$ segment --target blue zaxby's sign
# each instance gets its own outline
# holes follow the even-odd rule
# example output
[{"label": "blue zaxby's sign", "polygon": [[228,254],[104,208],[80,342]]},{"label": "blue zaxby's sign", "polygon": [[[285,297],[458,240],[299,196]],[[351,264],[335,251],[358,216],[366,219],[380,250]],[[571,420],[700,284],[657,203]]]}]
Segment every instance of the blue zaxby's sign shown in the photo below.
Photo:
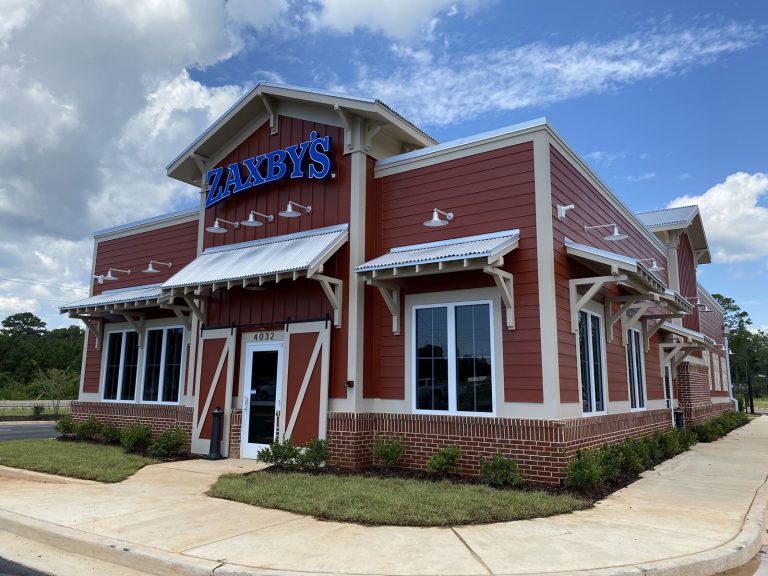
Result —
[{"label": "blue zaxby's sign", "polygon": [[330,145],[330,136],[318,137],[317,132],[312,131],[307,141],[243,160],[242,164],[246,176],[242,177],[239,163],[232,163],[227,166],[227,178],[223,179],[224,167],[217,167],[207,172],[206,183],[210,187],[206,200],[206,209],[230,197],[253,187],[280,180],[287,176],[292,179],[299,178],[323,179],[331,172]]}]

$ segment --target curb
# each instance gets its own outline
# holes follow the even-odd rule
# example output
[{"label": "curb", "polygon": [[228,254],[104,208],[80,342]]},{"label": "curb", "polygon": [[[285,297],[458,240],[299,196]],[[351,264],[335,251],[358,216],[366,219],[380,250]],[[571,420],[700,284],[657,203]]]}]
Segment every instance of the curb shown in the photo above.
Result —
[{"label": "curb", "polygon": [[15,468],[0,465],[0,477],[17,480],[21,480],[41,483],[58,484],[100,485],[102,483],[91,480],[72,478],[45,473]]}]

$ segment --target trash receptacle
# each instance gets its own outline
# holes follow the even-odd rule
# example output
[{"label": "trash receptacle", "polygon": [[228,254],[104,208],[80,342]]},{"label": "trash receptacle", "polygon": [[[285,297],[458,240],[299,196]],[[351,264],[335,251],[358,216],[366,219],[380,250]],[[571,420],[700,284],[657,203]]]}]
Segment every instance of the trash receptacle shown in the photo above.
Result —
[{"label": "trash receptacle", "polygon": [[674,417],[675,427],[680,429],[684,429],[685,427],[684,414],[682,410],[675,410]]}]

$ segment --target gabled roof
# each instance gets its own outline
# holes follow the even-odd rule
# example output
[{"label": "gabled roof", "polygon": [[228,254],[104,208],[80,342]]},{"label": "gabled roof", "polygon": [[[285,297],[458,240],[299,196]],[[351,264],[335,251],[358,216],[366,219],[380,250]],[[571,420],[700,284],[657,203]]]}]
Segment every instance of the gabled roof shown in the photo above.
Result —
[{"label": "gabled roof", "polygon": [[651,231],[657,234],[668,231],[677,230],[683,230],[687,232],[693,249],[697,256],[699,263],[710,263],[711,259],[707,240],[698,206],[692,205],[652,211],[635,214]]},{"label": "gabled roof", "polygon": [[200,172],[193,158],[194,154],[209,158],[217,154],[240,135],[244,126],[256,118],[268,114],[267,102],[320,107],[328,110],[336,116],[336,110],[342,110],[369,120],[383,127],[378,133],[404,143],[411,148],[419,148],[436,144],[437,141],[379,100],[361,98],[319,90],[260,82],[239,100],[166,167],[169,176],[187,183],[198,185],[200,181]]}]

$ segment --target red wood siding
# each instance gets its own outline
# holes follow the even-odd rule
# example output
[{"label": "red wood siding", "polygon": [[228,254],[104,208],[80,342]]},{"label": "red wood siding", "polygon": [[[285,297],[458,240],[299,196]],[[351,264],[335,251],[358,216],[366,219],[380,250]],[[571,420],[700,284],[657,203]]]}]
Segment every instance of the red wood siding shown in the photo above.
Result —
[{"label": "red wood siding", "polygon": [[[505,269],[514,273],[516,330],[510,331],[503,327],[504,401],[543,402],[539,321],[533,156],[533,143],[526,143],[384,177],[375,182],[369,181],[366,208],[367,243],[365,256],[372,259],[393,247],[519,228],[521,237],[518,249],[506,257]],[[377,291],[369,288],[366,293],[366,316],[372,324],[365,341],[365,397],[401,399],[405,396],[404,381],[405,335],[393,336],[391,316]],[[492,278],[480,271],[399,280],[403,302],[407,294],[421,293],[493,286]],[[434,207],[453,212],[456,217],[450,225],[440,228],[426,228],[421,224],[430,217]]]},{"label": "red wood siding", "polygon": [[[678,247],[678,270],[681,295],[696,305],[697,292],[696,273],[694,262],[694,255],[687,233],[682,233],[679,238]],[[699,307],[695,307],[693,313],[686,315],[683,319],[683,327],[697,331],[701,331]]]},{"label": "red wood siding", "polygon": [[290,436],[296,445],[303,445],[318,437],[320,418],[319,412],[321,383],[322,353],[318,356],[311,368],[311,375],[301,405],[297,407],[298,398],[306,372],[310,366],[311,357],[319,336],[317,332],[290,334],[290,360],[288,368],[286,387],[287,391],[285,402],[285,421],[287,427],[293,417],[294,412],[298,410],[298,415],[292,432]]},{"label": "red wood siding", "polygon": [[713,389],[716,384],[714,374],[714,370],[716,369],[715,362],[719,363],[726,353],[721,349],[724,344],[724,319],[722,314],[717,307],[715,301],[697,288],[697,292],[699,299],[699,304],[705,305],[709,312],[699,307],[699,311],[700,331],[707,336],[715,340],[717,346],[710,348],[711,361],[710,359],[710,369],[713,387],[710,392],[712,397],[725,397],[729,396],[727,381],[728,375],[721,370],[720,374],[720,386],[722,390]]},{"label": "red wood siding", "polygon": [[[96,256],[95,274],[106,274],[109,268],[131,269],[131,275],[115,273],[118,279],[114,281],[106,281],[100,285],[94,281],[94,295],[99,294],[105,290],[110,290],[150,284],[162,283],[184,267],[196,257],[198,225],[197,221],[173,225],[116,239],[98,241],[96,245]],[[151,260],[172,262],[172,267],[156,266],[159,272],[154,274],[142,272]]]},{"label": "red wood siding", "polygon": [[88,335],[88,342],[83,377],[83,384],[82,393],[99,393],[100,378],[102,351],[97,351],[95,347],[96,339],[94,332],[89,330]]},{"label": "red wood siding", "polygon": [[[263,125],[218,164],[225,167],[232,163],[240,163],[245,159],[306,141],[313,130],[320,136],[331,136],[332,171],[337,177],[323,180],[286,179],[256,187],[222,201],[204,212],[205,226],[211,226],[216,216],[232,221],[246,220],[251,209],[274,216],[274,221],[259,227],[241,227],[235,231],[230,224],[226,234],[204,233],[204,248],[253,240],[348,223],[350,214],[350,157],[343,155],[343,128],[280,116],[278,134],[270,135],[268,124]],[[268,282],[263,291],[251,291],[238,288],[217,290],[210,298],[206,325],[219,327],[244,324],[275,323],[278,330],[288,318],[295,320],[333,316],[333,309],[318,284],[312,280],[300,279],[296,281],[284,280],[277,285]],[[331,331],[330,397],[346,397],[347,342],[349,249],[346,243],[325,266],[324,274],[344,280],[343,295],[342,327]],[[280,217],[277,212],[284,210],[289,200],[312,207],[312,214],[295,218]],[[239,375],[240,349],[238,345],[235,373]],[[240,383],[235,382],[236,394]]]},{"label": "red wood siding", "polygon": [[[565,237],[580,243],[639,259],[652,258],[666,268],[666,255],[653,243],[641,233],[584,178],[574,166],[555,149],[550,149],[552,191],[552,214],[554,241],[555,286],[561,402],[580,402],[581,397],[578,382],[576,336],[571,330],[569,279],[596,276],[597,274],[567,256],[564,244]],[[613,326],[613,342],[606,344],[606,363],[608,399],[612,401],[626,401],[629,397],[626,354],[621,331],[621,321]],[[649,399],[659,398],[658,355],[658,340],[654,339],[650,352],[645,354],[646,375]],[[629,236],[626,240],[618,242],[605,241],[604,236],[610,233],[610,229],[583,230],[585,225],[613,224],[617,224],[621,232]],[[625,292],[621,289],[609,283],[594,299],[602,303],[606,297],[617,296]],[[557,218],[557,204],[564,205],[575,204],[575,209],[569,211],[564,221]],[[657,274],[663,282],[667,282],[666,271]]]}]

